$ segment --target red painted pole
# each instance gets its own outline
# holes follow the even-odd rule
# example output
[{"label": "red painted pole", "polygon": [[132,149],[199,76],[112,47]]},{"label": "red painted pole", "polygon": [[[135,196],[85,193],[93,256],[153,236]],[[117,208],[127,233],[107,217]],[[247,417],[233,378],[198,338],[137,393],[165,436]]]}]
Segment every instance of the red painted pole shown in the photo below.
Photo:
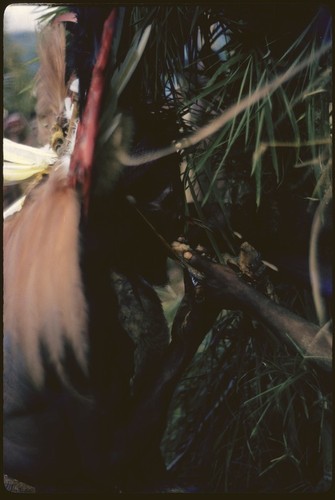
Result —
[{"label": "red painted pole", "polygon": [[87,101],[83,116],[78,126],[76,141],[70,164],[69,173],[69,186],[74,187],[79,183],[82,187],[82,193],[84,209],[87,214],[88,207],[91,178],[91,173],[93,164],[95,145],[99,127],[99,122],[103,92],[105,84],[105,73],[113,37],[116,18],[116,9],[114,8],[104,24],[100,49],[96,63],[93,70],[91,84],[88,93]]}]

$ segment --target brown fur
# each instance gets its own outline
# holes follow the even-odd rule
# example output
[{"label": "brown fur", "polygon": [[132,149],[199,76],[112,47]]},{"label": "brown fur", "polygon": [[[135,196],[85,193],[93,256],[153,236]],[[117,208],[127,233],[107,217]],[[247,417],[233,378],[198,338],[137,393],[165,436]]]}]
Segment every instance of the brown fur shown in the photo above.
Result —
[{"label": "brown fur", "polygon": [[53,25],[48,25],[39,33],[37,49],[40,63],[40,67],[36,76],[35,87],[35,91],[37,99],[36,106],[36,110],[38,126],[38,139],[41,144],[45,144],[49,142],[52,127],[63,110],[64,102],[67,92],[65,81],[65,30],[63,24],[57,24]]},{"label": "brown fur", "polygon": [[43,383],[43,370],[39,348],[40,339],[43,339],[52,360],[58,371],[63,371],[61,366],[65,339],[72,345],[79,362],[84,369],[86,365],[86,337],[87,319],[86,302],[84,296],[79,263],[79,225],[80,208],[76,193],[72,188],[68,187],[66,177],[59,167],[50,174],[49,178],[31,192],[21,211],[6,220],[4,224],[4,317],[5,335],[11,335],[17,345],[26,357],[32,376],[37,383]]}]

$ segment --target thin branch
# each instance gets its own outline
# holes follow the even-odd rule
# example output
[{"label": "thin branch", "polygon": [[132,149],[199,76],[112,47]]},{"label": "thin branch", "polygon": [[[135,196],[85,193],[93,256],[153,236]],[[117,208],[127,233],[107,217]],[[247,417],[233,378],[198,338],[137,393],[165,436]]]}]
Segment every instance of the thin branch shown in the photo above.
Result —
[{"label": "thin branch", "polygon": [[309,268],[313,298],[316,310],[320,325],[324,325],[326,321],[326,310],[320,290],[321,290],[321,280],[318,255],[318,244],[320,235],[322,228],[322,219],[325,210],[331,201],[332,199],[332,188],[330,186],[325,194],[318,207],[314,216],[311,230],[310,243],[309,264]]}]

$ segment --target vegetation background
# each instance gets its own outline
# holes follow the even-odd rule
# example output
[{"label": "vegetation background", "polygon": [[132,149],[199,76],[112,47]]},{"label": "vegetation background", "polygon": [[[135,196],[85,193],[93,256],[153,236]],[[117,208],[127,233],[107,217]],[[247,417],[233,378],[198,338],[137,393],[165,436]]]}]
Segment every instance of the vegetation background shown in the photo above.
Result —
[{"label": "vegetation background", "polygon": [[34,114],[35,103],[31,93],[32,87],[32,80],[38,68],[38,64],[36,48],[36,34],[32,31],[21,31],[8,33],[5,30],[3,42],[3,62],[4,84],[3,90],[4,108],[9,114],[18,111],[24,114],[25,118],[28,119]]},{"label": "vegetation background", "polygon": [[[310,321],[323,324],[331,319],[332,238],[331,233],[332,210],[329,202],[332,182],[331,55],[330,49],[320,58],[316,58],[301,72],[263,99],[249,106],[213,135],[185,152],[185,187],[193,199],[196,214],[190,214],[205,231],[205,242],[219,258],[222,251],[237,254],[240,241],[236,232],[262,252],[262,257],[277,266],[279,271],[269,271],[272,298]],[[161,446],[168,468],[175,471],[188,483],[203,484],[213,492],[306,492],[325,491],[330,487],[332,467],[332,384],[328,377],[310,364],[302,355],[283,346],[257,323],[240,312],[223,311],[179,383],[170,408],[169,420]],[[130,10],[129,29],[131,34],[152,22],[152,37],[128,95],[136,88],[135,97],[146,91],[157,105],[173,105],[186,133],[190,133],[254,92],[264,84],[303,60],[331,40],[331,12],[325,4],[304,2],[293,8],[291,3],[285,3],[257,4],[257,8],[243,4],[232,5],[163,7],[135,6]],[[8,112],[21,111],[28,120],[34,111],[34,101],[29,90],[36,67],[33,34],[4,35],[4,107]],[[323,210],[316,265],[321,284],[316,301],[311,285],[309,263],[312,224],[319,206]],[[213,229],[213,218],[221,223]]]}]

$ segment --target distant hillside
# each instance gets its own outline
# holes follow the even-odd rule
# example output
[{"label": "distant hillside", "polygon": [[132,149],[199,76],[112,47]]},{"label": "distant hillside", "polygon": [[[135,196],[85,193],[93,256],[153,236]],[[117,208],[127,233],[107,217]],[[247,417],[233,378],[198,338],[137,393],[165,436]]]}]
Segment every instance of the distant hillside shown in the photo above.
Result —
[{"label": "distant hillside", "polygon": [[32,63],[27,65],[27,69],[31,74],[35,74],[38,68],[39,64],[35,59],[37,58],[36,45],[36,36],[35,32],[31,31],[19,31],[12,33],[6,33],[6,36],[4,39],[4,50],[6,50],[6,37],[8,37],[9,42],[13,43],[19,47],[21,59],[23,63],[31,62]]},{"label": "distant hillside", "polygon": [[37,58],[36,43],[36,36],[35,32],[27,31],[12,33],[4,33],[3,44],[3,68],[4,72],[3,77],[3,102],[6,113],[21,112],[28,120],[34,111],[35,103],[32,91],[33,81],[39,66]]}]

